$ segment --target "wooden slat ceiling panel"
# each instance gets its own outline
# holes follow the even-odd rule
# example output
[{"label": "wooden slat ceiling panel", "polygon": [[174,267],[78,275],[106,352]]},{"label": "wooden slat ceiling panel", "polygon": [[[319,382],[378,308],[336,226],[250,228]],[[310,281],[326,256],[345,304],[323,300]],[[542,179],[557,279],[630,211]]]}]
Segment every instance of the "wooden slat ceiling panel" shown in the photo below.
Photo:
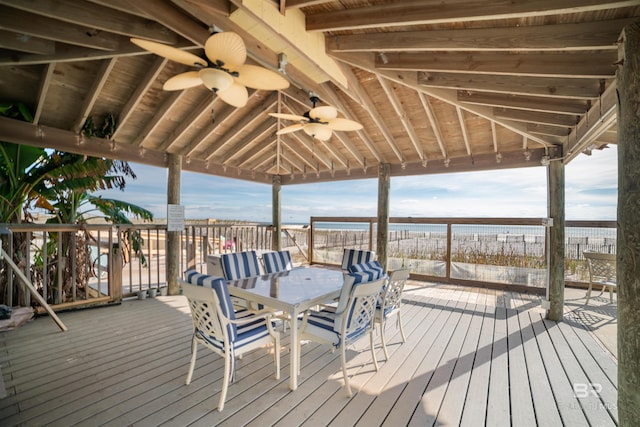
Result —
[{"label": "wooden slat ceiling panel", "polygon": [[[607,89],[615,84],[618,36],[625,25],[640,20],[640,1],[626,0],[532,0],[527,2],[464,0],[439,1],[345,0],[340,1],[174,0],[151,0],[147,2],[44,0],[32,1],[0,0],[0,101],[22,102],[35,110],[38,124],[61,129],[72,142],[87,116],[99,125],[107,113],[119,118],[114,140],[130,159],[162,158],[161,152],[177,153],[188,159],[183,169],[270,182],[270,174],[290,175],[283,184],[376,176],[379,162],[391,163],[393,174],[440,173],[447,158],[451,171],[490,167],[497,152],[504,156],[499,167],[522,166],[525,149],[538,161],[546,146],[562,145],[572,156],[591,147],[616,143],[615,118],[604,116],[615,104]],[[248,62],[285,72],[292,86],[281,94],[280,106],[275,92],[251,90],[247,107],[231,108],[202,86],[178,92],[163,92],[162,84],[177,73],[195,69],[142,51],[128,41],[131,36],[163,41],[201,56],[211,26],[240,34],[248,47]],[[302,131],[276,137],[278,121],[266,114],[273,111],[299,115],[311,109],[310,91],[320,96],[320,105],[335,105],[341,116],[363,124],[362,131],[334,132],[329,141],[314,141]],[[261,19],[284,17],[294,36]],[[318,50],[304,39],[320,31],[326,47]],[[110,144],[99,143],[98,150],[108,157]],[[440,168],[423,168],[426,161],[440,163]],[[283,64],[278,59],[281,52],[289,52]],[[94,147],[90,141],[77,149],[81,150]],[[280,128],[296,123],[280,120]],[[582,137],[585,128],[594,137]],[[331,60],[338,65],[330,72]],[[591,129],[594,122],[603,129]]]}]

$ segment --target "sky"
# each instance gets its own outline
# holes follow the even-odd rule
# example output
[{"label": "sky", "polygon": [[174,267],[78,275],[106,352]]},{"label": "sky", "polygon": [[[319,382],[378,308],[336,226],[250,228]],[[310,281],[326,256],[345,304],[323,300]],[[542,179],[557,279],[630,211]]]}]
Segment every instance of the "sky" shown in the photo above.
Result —
[{"label": "sky", "polygon": [[[390,216],[406,217],[547,217],[546,167],[541,167],[465,173],[441,174],[391,178]],[[271,223],[271,185],[183,171],[181,181],[181,198],[187,219],[214,218],[220,220],[241,220]],[[308,223],[311,216],[377,216],[377,179],[366,179],[313,184],[283,185],[281,191],[282,223],[287,224]],[[615,220],[617,200],[617,151],[615,145],[603,150],[594,150],[591,156],[581,154],[565,167],[565,215],[567,220]],[[112,190],[98,192],[94,194],[129,202],[150,210],[156,218],[166,218],[166,193],[167,169],[131,163],[138,179],[128,180],[125,191]]]}]

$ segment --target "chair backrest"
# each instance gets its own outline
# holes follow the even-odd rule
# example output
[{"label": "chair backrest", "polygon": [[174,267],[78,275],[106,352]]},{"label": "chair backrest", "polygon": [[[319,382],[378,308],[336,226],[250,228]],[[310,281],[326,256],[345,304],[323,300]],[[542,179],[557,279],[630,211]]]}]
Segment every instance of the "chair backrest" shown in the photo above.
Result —
[{"label": "chair backrest", "polygon": [[400,269],[391,272],[388,282],[384,286],[383,291],[381,295],[380,306],[385,316],[390,312],[398,307],[401,301],[403,290],[410,273],[411,267]]},{"label": "chair backrest", "polygon": [[257,276],[261,275],[256,251],[243,251],[245,252],[227,253],[221,255],[222,268],[226,280],[234,280]]},{"label": "chair backrest", "polygon": [[291,255],[287,249],[283,251],[271,252],[267,252],[263,253],[262,257],[264,264],[266,274],[275,273],[291,270],[293,266]]},{"label": "chair backrest", "polygon": [[355,277],[355,283],[367,282],[368,281],[376,280],[382,277],[386,274],[383,268],[378,261],[371,261],[352,265],[347,269],[349,274]]},{"label": "chair backrest", "polygon": [[592,281],[598,281],[600,280],[614,282],[616,281],[616,254],[601,253],[587,251],[583,252],[588,264],[589,271]]},{"label": "chair backrest", "polygon": [[[340,333],[343,345],[347,345],[358,338],[374,325],[373,323],[377,300],[380,292],[386,280],[386,277],[373,281],[356,284],[351,284],[346,310],[341,313],[337,311],[334,327],[335,331]],[[345,285],[354,280],[352,276],[346,276]]]},{"label": "chair backrest", "polygon": [[366,250],[352,249],[344,249],[344,251],[341,266],[342,270],[347,270],[351,266],[355,264],[360,264],[372,261],[375,259],[375,252]]},{"label": "chair backrest", "polygon": [[225,279],[201,274],[194,270],[187,270],[185,274],[185,281],[181,282],[183,293],[188,299],[195,331],[220,342],[221,348],[225,340],[232,342],[237,338],[237,332],[235,324],[228,322],[236,319]]}]

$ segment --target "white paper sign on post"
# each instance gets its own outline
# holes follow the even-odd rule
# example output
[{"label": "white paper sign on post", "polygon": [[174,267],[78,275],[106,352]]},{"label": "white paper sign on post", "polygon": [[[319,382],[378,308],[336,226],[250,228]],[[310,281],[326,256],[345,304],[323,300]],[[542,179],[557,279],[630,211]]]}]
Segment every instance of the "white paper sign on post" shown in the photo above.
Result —
[{"label": "white paper sign on post", "polygon": [[172,204],[167,204],[167,231],[183,231],[185,226],[184,211],[184,206]]}]

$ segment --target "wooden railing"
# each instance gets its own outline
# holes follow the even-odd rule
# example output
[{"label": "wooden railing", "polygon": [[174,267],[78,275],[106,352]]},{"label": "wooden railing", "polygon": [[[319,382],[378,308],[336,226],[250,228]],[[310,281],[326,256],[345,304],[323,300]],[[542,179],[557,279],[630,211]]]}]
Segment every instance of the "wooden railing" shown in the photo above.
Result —
[{"label": "wooden railing", "polygon": [[[390,218],[387,248],[387,269],[394,269],[406,265],[412,265],[412,277],[423,280],[479,286],[506,288],[543,293],[546,287],[546,218],[397,218]],[[367,217],[311,217],[311,240],[309,248],[311,262],[330,265],[339,265],[344,248],[354,248],[376,250],[377,218]],[[587,268],[582,253],[586,250],[614,253],[616,248],[615,221],[566,221],[565,274],[568,284],[582,285],[587,278]]]},{"label": "wooden railing", "polygon": [[[150,288],[160,289],[166,286],[166,224],[107,225],[1,224],[11,231],[11,236],[2,236],[2,243],[8,254],[37,288],[41,296],[56,310],[73,307],[113,303],[146,291]],[[213,224],[197,221],[187,221],[182,237],[180,256],[180,269],[196,268],[204,272],[207,255],[216,253],[247,250],[271,250],[273,226],[261,224]],[[28,306],[32,304],[32,299],[15,275],[0,262],[0,304]],[[308,230],[297,227],[283,229],[282,243],[299,262],[306,262],[306,249],[302,254],[299,242],[306,246]]]}]

